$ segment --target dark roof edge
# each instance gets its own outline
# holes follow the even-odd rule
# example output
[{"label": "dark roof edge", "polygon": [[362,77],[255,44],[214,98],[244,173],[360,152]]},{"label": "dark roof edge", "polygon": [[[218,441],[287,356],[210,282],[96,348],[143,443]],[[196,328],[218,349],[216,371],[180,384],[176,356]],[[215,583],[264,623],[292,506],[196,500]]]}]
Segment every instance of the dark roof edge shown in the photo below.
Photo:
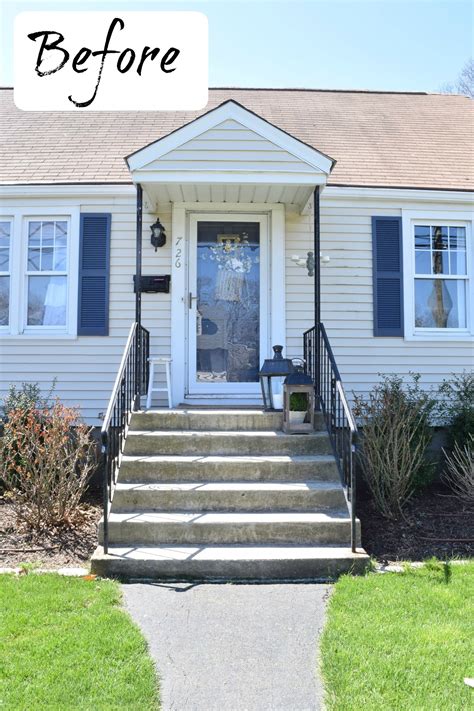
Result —
[{"label": "dark roof edge", "polygon": [[[439,92],[420,91],[398,90],[358,89],[352,88],[342,89],[330,88],[286,87],[253,87],[231,86],[221,86],[217,87],[207,87],[211,91],[268,91],[303,92],[336,93],[349,93],[393,95],[407,95],[436,96],[442,95],[445,96],[461,96],[468,98],[463,94],[455,94]],[[13,86],[0,86],[0,90],[14,90]]]},{"label": "dark roof edge", "polygon": [[376,94],[394,94],[429,95],[431,92],[421,91],[382,90],[360,89],[338,89],[318,88],[296,87],[248,87],[227,86],[223,87],[209,87],[209,90],[224,90],[228,91],[232,90],[253,91],[268,91],[309,92],[332,93],[353,93]]},{"label": "dark roof edge", "polygon": [[80,186],[94,186],[117,185],[128,185],[132,186],[134,185],[133,181],[93,181],[79,182],[75,181],[65,182],[31,182],[21,183],[17,182],[13,183],[0,183],[0,192],[2,187],[20,187],[35,186],[39,187],[44,186],[73,186],[71,185]]},{"label": "dark roof edge", "polygon": [[211,109],[171,131],[167,134],[145,145],[129,154],[123,157],[128,167],[128,159],[134,155],[147,148],[178,132],[184,128],[198,121],[205,116],[211,114],[226,104],[234,104],[238,106],[267,124],[312,150],[318,152],[332,162],[330,172],[338,162],[335,159],[312,145],[311,145],[278,126],[234,99],[227,99]]},{"label": "dark roof edge", "polygon": [[[444,192],[463,192],[470,193],[474,192],[474,188],[457,188],[420,186],[380,185],[355,184],[339,183],[335,183],[329,182],[326,187],[339,187],[356,188],[379,189],[404,190],[426,190]],[[30,182],[26,183],[0,183],[0,192],[2,187],[24,187],[31,186],[35,187],[48,186],[85,186],[126,185],[132,186],[135,184],[130,181],[119,181],[103,182],[105,181],[93,182],[52,182],[34,183]]]}]

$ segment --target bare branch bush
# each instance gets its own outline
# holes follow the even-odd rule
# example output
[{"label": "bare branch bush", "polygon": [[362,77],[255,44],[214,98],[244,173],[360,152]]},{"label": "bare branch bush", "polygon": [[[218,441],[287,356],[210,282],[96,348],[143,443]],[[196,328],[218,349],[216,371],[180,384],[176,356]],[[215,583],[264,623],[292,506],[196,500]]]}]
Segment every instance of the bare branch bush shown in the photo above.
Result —
[{"label": "bare branch bush", "polygon": [[451,450],[457,443],[461,448],[470,443],[470,438],[474,433],[474,372],[467,370],[460,373],[453,373],[450,379],[444,379],[438,390],[439,398],[438,412],[441,423],[448,427],[448,445]]},{"label": "bare branch bush", "polygon": [[456,496],[469,503],[474,503],[474,436],[471,434],[465,444],[461,447],[457,441],[450,453],[443,450],[446,458],[446,468],[442,475],[443,480],[452,490]]},{"label": "bare branch bush", "polygon": [[380,384],[376,385],[366,398],[356,395],[354,410],[362,429],[362,435],[359,455],[365,477],[378,510],[388,519],[398,519],[402,514],[403,508],[417,488],[417,482],[426,466],[426,451],[432,437],[432,433],[429,421],[435,402],[429,393],[423,392],[419,386],[419,376],[413,375],[413,384],[407,386],[399,376],[385,376]]},{"label": "bare branch bush", "polygon": [[73,527],[81,520],[80,502],[96,464],[96,446],[91,436],[91,429],[80,421],[78,409],[66,407],[57,400],[52,406],[42,409],[31,408],[26,409],[18,408],[9,411],[0,448],[0,472],[7,498],[12,505],[18,521],[23,522],[28,528],[38,531],[46,527]]}]

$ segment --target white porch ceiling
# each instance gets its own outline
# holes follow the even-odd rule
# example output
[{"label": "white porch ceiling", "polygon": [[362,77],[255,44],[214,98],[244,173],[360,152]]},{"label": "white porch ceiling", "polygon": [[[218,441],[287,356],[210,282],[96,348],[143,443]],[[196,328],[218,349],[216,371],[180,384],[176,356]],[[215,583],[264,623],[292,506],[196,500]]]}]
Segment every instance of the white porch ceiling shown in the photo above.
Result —
[{"label": "white porch ceiling", "polygon": [[153,213],[160,205],[177,202],[194,203],[270,204],[283,203],[290,210],[303,211],[316,185],[324,186],[334,162],[331,158],[302,142],[234,102],[228,101],[164,137],[128,156],[127,161],[133,181],[142,185],[145,193],[145,209]]},{"label": "white porch ceiling", "polygon": [[310,185],[260,184],[186,183],[144,183],[143,187],[144,191],[144,209],[148,212],[152,213],[158,210],[160,205],[178,202],[226,203],[267,204],[283,203],[289,211],[301,211],[304,207],[313,193],[314,187]]}]

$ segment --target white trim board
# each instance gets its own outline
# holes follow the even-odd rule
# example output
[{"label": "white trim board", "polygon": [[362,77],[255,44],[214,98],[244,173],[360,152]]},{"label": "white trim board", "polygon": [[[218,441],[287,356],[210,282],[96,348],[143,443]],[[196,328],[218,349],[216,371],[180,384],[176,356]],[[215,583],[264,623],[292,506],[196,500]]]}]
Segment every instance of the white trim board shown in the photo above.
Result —
[{"label": "white trim board", "polygon": [[133,173],[133,178],[136,183],[142,183],[145,188],[147,184],[157,183],[168,184],[198,184],[202,183],[235,185],[248,184],[285,185],[313,186],[326,184],[326,177],[323,173],[274,171],[270,172],[255,171],[246,169],[239,170],[233,169],[228,171],[196,170],[169,171],[157,170],[152,171],[138,170]]},{"label": "white trim board", "polygon": [[11,197],[20,198],[48,197],[52,198],[65,197],[111,197],[136,196],[136,186],[131,182],[130,184],[72,184],[68,185],[56,184],[41,185],[27,184],[4,185],[0,184],[0,198],[7,198]]},{"label": "white trim board", "polygon": [[149,145],[128,156],[126,160],[131,172],[139,171],[152,161],[157,159],[227,120],[233,120],[290,153],[305,162],[315,170],[320,171],[328,175],[334,163],[332,159],[313,148],[307,145],[233,101],[227,101],[214,109]]},{"label": "white trim board", "polygon": [[329,184],[324,188],[324,198],[356,198],[359,200],[370,200],[379,199],[402,200],[405,202],[417,202],[424,201],[437,203],[441,202],[464,203],[474,205],[474,193],[470,192],[442,190],[395,188],[357,187],[343,187],[333,186]]},{"label": "white trim board", "polygon": [[[0,184],[0,200],[13,197],[18,198],[27,198],[100,197],[111,197],[136,196],[136,187],[134,183],[122,184],[19,184]],[[410,201],[446,202],[474,204],[474,193],[467,191],[434,190],[424,189],[361,187],[347,187],[333,186],[329,184],[324,186],[324,198],[357,198],[362,200],[387,199]],[[226,180],[229,184],[238,185],[245,181],[241,175],[233,181]],[[216,173],[212,173],[213,180],[208,182],[221,182]],[[204,178],[195,180],[193,175],[192,182],[205,182]],[[307,184],[315,185],[314,175]],[[187,176],[189,182],[190,174],[180,173],[180,177]],[[252,181],[245,182],[255,182],[255,175]],[[165,182],[168,175],[161,182]],[[228,179],[230,174],[225,174]]]}]

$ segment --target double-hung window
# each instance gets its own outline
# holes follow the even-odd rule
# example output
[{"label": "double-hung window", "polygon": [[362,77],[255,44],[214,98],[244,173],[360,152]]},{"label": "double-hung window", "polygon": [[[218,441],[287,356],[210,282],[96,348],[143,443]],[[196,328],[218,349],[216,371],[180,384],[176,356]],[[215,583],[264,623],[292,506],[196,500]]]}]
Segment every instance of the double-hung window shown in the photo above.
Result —
[{"label": "double-hung window", "polygon": [[12,221],[0,219],[0,327],[8,327],[10,319],[10,280],[11,258],[11,243]]},{"label": "double-hung window", "polygon": [[409,219],[406,214],[404,218],[405,302],[405,338],[469,338],[474,329],[473,298],[474,277],[473,273],[471,220],[461,220],[456,216],[452,218],[421,218]]},{"label": "double-hung window", "polygon": [[39,220],[33,219],[27,221],[27,260],[26,271],[26,328],[46,327],[50,329],[65,329],[67,322],[68,300],[68,270],[69,224],[68,220],[62,219],[51,219]]},{"label": "double-hung window", "polygon": [[446,329],[467,329],[467,290],[468,278],[467,269],[466,226],[446,225],[422,225],[414,224],[415,270],[414,288],[415,292],[415,328]]},{"label": "double-hung window", "polygon": [[2,339],[23,337],[34,339],[53,338],[57,339],[108,335],[109,267],[111,214],[107,213],[81,213],[79,204],[55,206],[42,206],[0,207],[0,304],[0,329]]}]

